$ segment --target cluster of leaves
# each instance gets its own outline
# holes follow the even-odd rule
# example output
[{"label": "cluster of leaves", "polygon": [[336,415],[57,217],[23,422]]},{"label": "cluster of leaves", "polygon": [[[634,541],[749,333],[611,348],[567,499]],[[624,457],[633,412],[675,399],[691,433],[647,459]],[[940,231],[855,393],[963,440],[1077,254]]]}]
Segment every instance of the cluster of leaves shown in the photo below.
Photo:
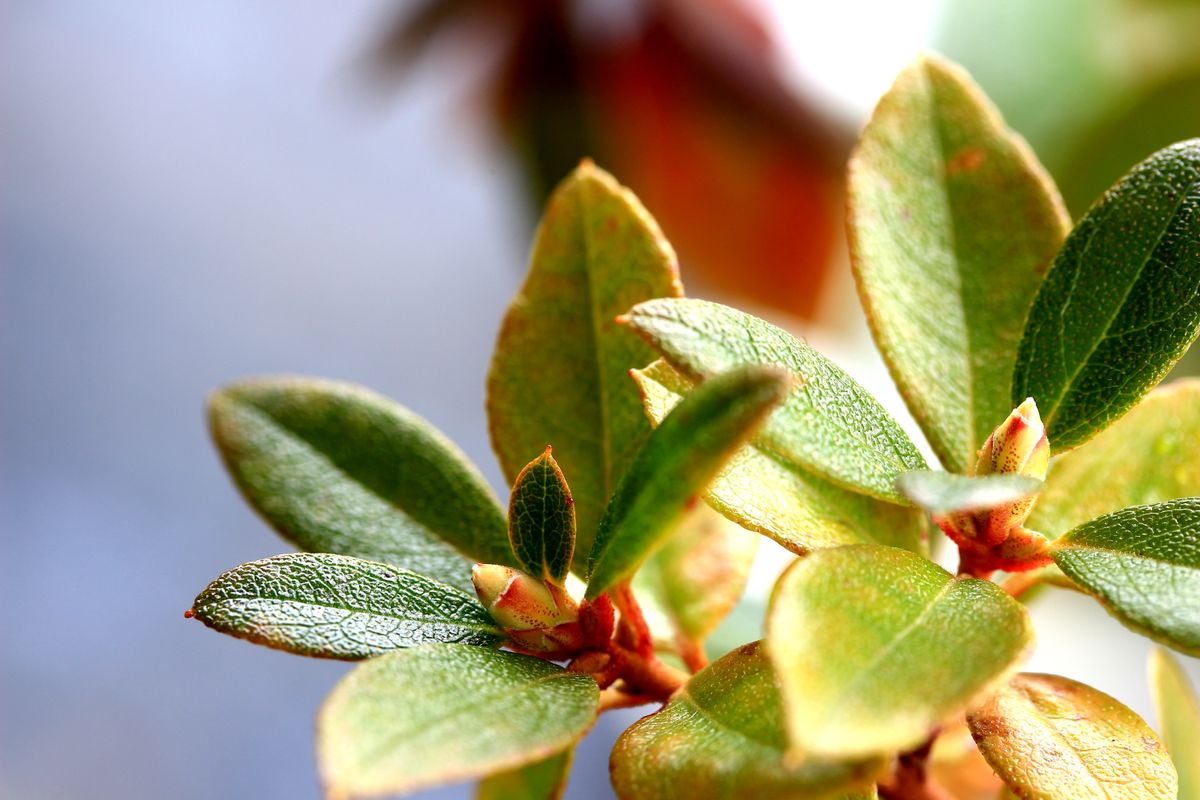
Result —
[{"label": "cluster of leaves", "polygon": [[[1134,168],[1072,228],[1044,170],[959,69],[926,57],[903,72],[867,125],[849,169],[850,230],[854,270],[873,333],[908,406],[946,471],[932,471],[904,429],[846,372],[783,330],[735,309],[682,296],[674,256],[654,222],[629,191],[586,162],[553,193],[537,236],[528,277],[505,317],[489,375],[487,408],[494,448],[513,490],[507,513],[463,454],[420,417],[362,388],[301,378],[236,383],[213,396],[210,422],[227,466],[247,500],[301,552],[242,565],[217,578],[188,612],[222,632],[305,655],[366,660],[335,688],[318,717],[318,755],[331,796],[380,795],[479,777],[481,797],[557,797],[566,781],[573,746],[603,709],[652,701],[665,705],[624,732],[611,755],[612,781],[620,797],[935,797],[971,757],[1022,798],[1196,797],[1200,714],[1178,667],[1161,651],[1152,663],[1167,747],[1136,714],[1101,692],[1060,676],[1016,673],[1034,641],[1028,612],[1014,595],[1045,582],[1093,594],[1123,624],[1185,654],[1200,651],[1200,382],[1181,382],[1152,391],[1200,330],[1200,139],[1171,146]],[[765,637],[705,665],[702,642],[742,594],[758,533],[800,556],[777,582],[765,620]],[[959,545],[964,567],[954,576],[929,559],[931,519]],[[978,747],[947,754],[963,724]]]}]

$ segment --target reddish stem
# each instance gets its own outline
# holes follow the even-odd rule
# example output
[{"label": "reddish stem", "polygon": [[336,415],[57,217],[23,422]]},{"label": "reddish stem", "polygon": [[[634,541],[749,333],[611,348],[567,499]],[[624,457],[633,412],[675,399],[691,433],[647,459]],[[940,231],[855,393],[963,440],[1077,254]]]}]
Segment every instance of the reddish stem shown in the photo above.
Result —
[{"label": "reddish stem", "polygon": [[618,642],[624,646],[633,650],[643,657],[653,657],[654,649],[652,634],[633,592],[628,582],[621,582],[615,587],[612,593],[613,602],[622,615],[618,627]]}]

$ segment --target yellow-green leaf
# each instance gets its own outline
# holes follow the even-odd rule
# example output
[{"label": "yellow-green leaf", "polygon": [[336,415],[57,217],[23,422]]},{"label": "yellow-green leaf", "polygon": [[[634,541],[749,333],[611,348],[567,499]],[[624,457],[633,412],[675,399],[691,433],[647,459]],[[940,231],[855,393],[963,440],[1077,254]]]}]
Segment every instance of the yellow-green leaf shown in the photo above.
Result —
[{"label": "yellow-green leaf", "polygon": [[509,534],[511,546],[521,569],[529,574],[562,584],[569,572],[575,544],[576,524],[573,500],[566,479],[551,453],[551,448],[547,447],[544,453],[526,466],[517,477],[512,490],[509,508]]},{"label": "yellow-green leaf", "polygon": [[1070,220],[1051,180],[1023,140],[1006,127],[997,110],[961,68],[928,54],[904,70],[881,100],[863,132],[849,165],[849,232],[854,272],[873,335],[908,405],[947,470],[965,473],[985,439],[1010,411],[1011,376],[1027,310],[1048,267],[1070,228]]},{"label": "yellow-green leaf", "polygon": [[479,562],[512,564],[505,514],[483,477],[458,448],[425,420],[380,395],[355,385],[314,379],[277,377],[235,383],[221,389],[209,399],[209,420],[213,436],[228,469],[245,498],[284,538],[306,551],[327,552],[390,563],[472,592],[470,565],[460,554]]},{"label": "yellow-green leaf", "polygon": [[796,753],[842,758],[867,756],[910,749],[923,742],[934,728],[952,718],[1009,675],[1030,646],[1032,630],[1027,611],[992,582],[954,577],[937,565],[909,551],[872,545],[858,545],[815,551],[792,565],[776,586],[767,616],[767,651],[779,675],[791,744]]},{"label": "yellow-green leaf", "polygon": [[753,435],[773,408],[782,402],[793,385],[792,375],[771,367],[753,366],[733,370],[708,380],[689,395],[654,430],[622,480],[600,522],[589,565],[588,599],[593,599],[633,573],[670,532],[691,499],[697,498],[735,451]]},{"label": "yellow-green leaf", "polygon": [[464,645],[438,644],[388,654],[362,663],[337,684],[320,711],[317,728],[318,762],[328,793],[345,798],[409,793],[418,789],[488,775],[540,761],[573,745],[594,722],[599,700],[598,687],[589,676],[573,674],[549,662],[524,655]]},{"label": "yellow-green leaf", "polygon": [[491,775],[480,782],[475,793],[476,800],[560,800],[566,787],[574,755],[574,748],[568,748],[562,752],[540,761],[518,768]]},{"label": "yellow-green leaf", "polygon": [[1053,460],[1042,492],[1029,519],[1028,526],[1054,538],[1090,520],[1129,507],[1200,495],[1200,458],[1196,458],[1200,437],[1200,379],[1190,378],[1158,387],[1121,419],[1083,446]]},{"label": "yellow-green leaf", "polygon": [[845,762],[810,760],[796,766],[788,761],[779,692],[773,671],[758,642],[734,650],[695,675],[664,709],[634,724],[618,740],[611,758],[612,781],[619,797],[640,800],[724,800],[735,797],[830,799],[874,781],[887,763],[881,758]]},{"label": "yellow-green leaf", "polygon": [[649,431],[627,373],[653,359],[653,352],[635,336],[617,326],[614,319],[635,304],[651,298],[682,295],[675,256],[658,227],[636,198],[606,173],[586,161],[551,195],[535,240],[528,275],[504,318],[488,377],[487,408],[493,445],[507,479],[513,481],[532,455],[552,443],[557,460],[571,484],[578,524],[577,569],[589,553],[602,510]]},{"label": "yellow-green leaf", "polygon": [[1057,675],[1019,674],[989,700],[968,714],[968,722],[982,754],[1005,782],[1024,800],[1176,800],[1177,777],[1161,741],[1139,716],[1109,696],[1093,688]]},{"label": "yellow-green leaf", "polygon": [[1163,648],[1156,648],[1150,653],[1149,669],[1151,690],[1158,717],[1161,736],[1179,775],[1179,800],[1200,800],[1200,700],[1178,661]]},{"label": "yellow-green leaf", "polygon": [[[803,554],[818,548],[857,543],[880,543],[921,552],[925,547],[926,517],[917,509],[900,506],[842,488],[752,442],[738,451],[713,481],[704,495],[711,506],[744,528],[764,534],[792,552]],[[652,423],[657,425],[693,387],[693,383],[661,359],[633,374],[641,389],[643,403]]]}]

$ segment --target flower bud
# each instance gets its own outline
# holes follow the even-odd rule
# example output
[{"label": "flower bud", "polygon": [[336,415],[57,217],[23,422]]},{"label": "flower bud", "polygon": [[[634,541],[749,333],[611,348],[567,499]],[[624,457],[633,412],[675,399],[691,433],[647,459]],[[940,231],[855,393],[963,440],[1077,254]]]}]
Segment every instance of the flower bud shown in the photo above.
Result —
[{"label": "flower bud", "polygon": [[999,474],[1017,474],[1042,479],[1046,476],[1050,452],[1046,431],[1033,398],[1026,398],[989,437],[979,452],[975,471],[976,475]]},{"label": "flower bud", "polygon": [[578,615],[577,604],[564,590],[509,567],[489,564],[476,564],[471,573],[478,597],[485,608],[502,627],[510,631],[540,630],[575,621]]}]

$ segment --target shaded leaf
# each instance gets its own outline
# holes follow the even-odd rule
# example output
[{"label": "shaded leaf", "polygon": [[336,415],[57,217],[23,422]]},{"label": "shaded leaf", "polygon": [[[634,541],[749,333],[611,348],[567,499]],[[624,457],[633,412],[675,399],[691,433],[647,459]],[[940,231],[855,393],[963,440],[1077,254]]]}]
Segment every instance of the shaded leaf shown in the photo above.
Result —
[{"label": "shaded leaf", "polygon": [[562,584],[570,569],[575,541],[575,517],[572,497],[564,475],[547,447],[544,453],[525,467],[515,481],[510,499],[509,514],[509,533],[511,545],[519,565],[526,573]]},{"label": "shaded leaf", "polygon": [[1055,451],[1065,451],[1077,446],[1120,418],[1151,388],[1162,379],[1200,331],[1200,138],[1167,147],[1137,166],[1098,201],[1073,230],[1053,263],[1030,311],[1013,375],[1013,406],[1029,395],[1036,399]]},{"label": "shaded leaf", "polygon": [[[920,552],[924,550],[925,516],[918,510],[889,503],[842,488],[791,462],[782,459],[753,441],[738,451],[713,481],[704,495],[711,506],[744,528],[764,534],[791,551],[802,555],[813,549],[844,544],[877,543],[896,546]],[[694,385],[661,359],[642,370],[632,372],[641,389],[643,402],[652,423],[657,425]]]},{"label": "shaded leaf", "polygon": [[945,796],[956,800],[998,800],[1004,785],[980,753],[963,718],[944,728],[937,735],[927,763],[929,782],[945,791]]},{"label": "shaded leaf", "polygon": [[706,381],[679,404],[652,433],[618,487],[600,523],[589,564],[588,599],[593,599],[630,574],[661,544],[683,512],[689,500],[700,495],[726,461],[757,430],[770,411],[782,401],[794,383],[790,375],[774,368],[754,366],[734,370]]},{"label": "shaded leaf", "polygon": [[1162,648],[1156,648],[1151,651],[1149,664],[1150,686],[1158,718],[1161,737],[1170,755],[1177,772],[1179,783],[1179,799],[1184,800],[1197,800],[1200,796],[1200,700],[1178,661]]},{"label": "shaded leaf", "polygon": [[631,193],[589,162],[585,162],[552,195],[535,239],[528,276],[505,315],[489,371],[487,407],[492,441],[507,480],[513,481],[532,454],[553,443],[556,459],[570,480],[578,526],[576,569],[588,555],[603,508],[649,432],[626,373],[651,361],[654,353],[635,337],[617,326],[614,318],[636,303],[652,298],[682,294],[674,254],[651,217]]},{"label": "shaded leaf", "polygon": [[1031,644],[1032,628],[1026,611],[993,583],[969,578],[957,578],[920,556],[907,551],[871,545],[858,545],[816,551],[793,564],[777,583],[767,616],[767,649],[779,675],[791,744],[797,753],[846,758],[908,750],[922,743],[934,728],[962,711],[974,700],[1009,675]]},{"label": "shaded leaf", "polygon": [[568,748],[562,752],[540,761],[525,766],[486,777],[478,784],[475,795],[476,800],[560,800],[566,787],[574,755],[574,748]]},{"label": "shaded leaf", "polygon": [[622,318],[660,352],[669,363],[691,379],[703,379],[736,367],[757,364],[781,366],[799,376],[804,383],[766,424],[757,441],[783,459],[848,488],[890,501],[904,502],[894,489],[894,479],[904,472],[927,466],[907,435],[868,392],[826,358],[777,327],[732,308],[705,301],[690,299],[659,299],[637,305]]},{"label": "shaded leaf", "polygon": [[694,800],[740,797],[773,798],[831,798],[873,781],[885,767],[884,758],[845,762],[809,760],[798,766],[789,765],[785,759],[786,743],[777,681],[759,642],[736,649],[696,674],[661,711],[645,718],[626,730],[617,742],[611,758],[612,781],[619,797],[651,800],[684,797]]},{"label": "shaded leaf", "polygon": [[317,731],[319,765],[327,791],[338,796],[372,796],[411,792],[417,789],[487,775],[539,761],[575,743],[593,723],[598,705],[598,689],[591,677],[572,674],[547,661],[523,655],[464,645],[438,644],[392,653],[367,661],[352,671],[333,689],[319,713]]},{"label": "shaded leaf", "polygon": [[436,642],[495,645],[506,637],[472,595],[412,572],[385,564],[329,554],[293,553],[247,563],[223,573],[196,598],[190,613],[213,629],[263,645],[303,655],[352,660],[372,657],[389,651]]},{"label": "shaded leaf", "polygon": [[1126,415],[1085,446],[1054,459],[1042,491],[1030,517],[1028,525],[1052,538],[1099,516],[1129,507],[1200,495],[1200,460],[1195,456],[1200,437],[1200,380],[1187,378],[1156,388]]},{"label": "shaded leaf", "polygon": [[1055,186],[1023,140],[1006,127],[997,110],[962,69],[942,59],[924,55],[902,72],[880,102],[864,130],[849,165],[849,235],[854,272],[873,335],[909,407],[945,468],[965,474],[986,437],[1008,415],[1012,372],[1027,310],[1049,265],[1071,225]]},{"label": "shaded leaf", "polygon": [[1083,524],[1056,541],[1052,552],[1056,565],[1081,588],[1097,597],[1113,616],[1130,628],[1160,642],[1190,654],[1200,654],[1200,498],[1186,498],[1159,504],[1125,509]]},{"label": "shaded leaf", "polygon": [[1176,797],[1176,776],[1163,745],[1143,720],[1116,700],[1095,689],[1061,676],[1021,673],[980,707],[968,713],[968,723],[982,754],[1000,776],[1019,796],[1028,800],[1172,800]]},{"label": "shaded leaf", "polygon": [[940,471],[920,470],[906,473],[897,480],[897,489],[908,499],[921,508],[934,513],[945,513],[979,511],[1011,504],[1037,494],[1043,484],[1041,480],[1023,475],[1000,473],[973,477]]},{"label": "shaded leaf", "polygon": [[512,563],[504,513],[483,478],[457,447],[423,419],[378,394],[354,385],[306,378],[277,377],[233,383],[216,392],[209,401],[209,420],[213,436],[228,469],[246,500],[286,539],[306,551],[327,552],[390,563],[470,591],[470,564],[460,556],[491,563]]}]

